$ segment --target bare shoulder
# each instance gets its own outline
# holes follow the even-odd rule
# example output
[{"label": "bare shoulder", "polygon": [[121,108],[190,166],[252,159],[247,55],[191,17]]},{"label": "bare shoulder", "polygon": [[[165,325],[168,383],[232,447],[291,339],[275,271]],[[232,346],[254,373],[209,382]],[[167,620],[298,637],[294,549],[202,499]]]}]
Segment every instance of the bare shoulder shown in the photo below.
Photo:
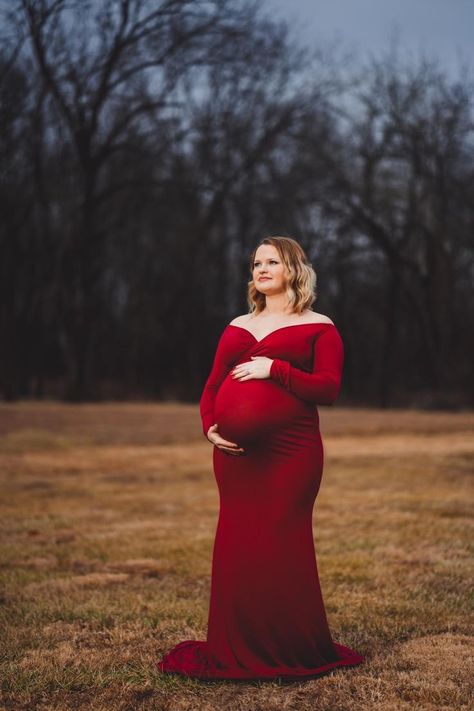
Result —
[{"label": "bare shoulder", "polygon": [[229,325],[243,326],[249,319],[250,318],[250,314],[246,313],[248,314],[243,314],[236,317],[231,321],[230,321]]},{"label": "bare shoulder", "polygon": [[[333,321],[327,316],[323,314],[312,311],[308,311],[308,322],[321,323],[326,323],[330,324],[335,325]],[[309,318],[310,314],[312,318]]]}]

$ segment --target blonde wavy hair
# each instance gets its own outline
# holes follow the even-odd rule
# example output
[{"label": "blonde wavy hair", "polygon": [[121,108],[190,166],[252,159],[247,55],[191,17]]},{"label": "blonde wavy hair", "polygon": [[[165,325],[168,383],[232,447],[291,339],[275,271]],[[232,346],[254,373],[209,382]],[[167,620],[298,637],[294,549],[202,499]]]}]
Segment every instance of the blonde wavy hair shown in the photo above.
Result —
[{"label": "blonde wavy hair", "polygon": [[[284,266],[287,298],[293,312],[300,314],[317,300],[317,276],[303,249],[295,239],[283,236],[268,236],[261,240],[252,252],[249,265],[251,274],[253,274],[253,266],[257,249],[262,245],[271,245],[275,247]],[[249,313],[258,314],[265,308],[266,296],[257,290],[252,278],[247,285],[247,300],[249,308]]]}]

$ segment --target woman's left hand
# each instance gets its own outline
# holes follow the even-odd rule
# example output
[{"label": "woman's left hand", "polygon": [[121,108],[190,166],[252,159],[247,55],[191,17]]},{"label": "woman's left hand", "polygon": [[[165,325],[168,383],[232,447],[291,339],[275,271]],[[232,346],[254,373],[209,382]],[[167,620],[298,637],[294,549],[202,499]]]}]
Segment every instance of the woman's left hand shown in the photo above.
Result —
[{"label": "woman's left hand", "polygon": [[234,367],[234,368],[231,372],[233,378],[239,380],[240,382],[251,379],[264,379],[270,377],[270,370],[273,360],[267,357],[257,356],[251,356],[252,361],[245,362]]}]

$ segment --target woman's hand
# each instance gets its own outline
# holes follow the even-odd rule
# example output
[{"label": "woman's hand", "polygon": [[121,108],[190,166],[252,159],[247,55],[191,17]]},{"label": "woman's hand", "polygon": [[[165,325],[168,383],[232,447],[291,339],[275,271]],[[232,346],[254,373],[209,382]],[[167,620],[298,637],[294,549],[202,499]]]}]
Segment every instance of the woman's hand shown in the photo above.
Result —
[{"label": "woman's hand", "polygon": [[252,356],[250,361],[238,365],[231,371],[232,377],[240,382],[251,379],[265,379],[270,377],[270,371],[273,361],[271,358],[259,356]]},{"label": "woman's hand", "polygon": [[220,449],[224,452],[235,456],[239,456],[244,454],[244,449],[238,446],[238,444],[228,441],[221,437],[218,432],[218,424],[213,424],[209,429],[206,435],[209,441]]}]

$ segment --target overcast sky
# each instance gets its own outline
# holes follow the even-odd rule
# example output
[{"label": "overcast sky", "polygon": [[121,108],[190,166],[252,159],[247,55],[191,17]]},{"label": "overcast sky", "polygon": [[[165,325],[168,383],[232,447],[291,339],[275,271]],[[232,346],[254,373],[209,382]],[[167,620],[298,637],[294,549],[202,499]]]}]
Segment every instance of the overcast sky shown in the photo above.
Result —
[{"label": "overcast sky", "polygon": [[363,55],[369,52],[378,55],[389,43],[391,35],[398,34],[401,46],[416,58],[423,51],[430,56],[437,56],[444,67],[451,73],[456,74],[461,60],[467,61],[474,70],[474,0],[264,0],[269,10],[276,11],[276,15],[293,21],[305,43],[320,39],[324,41],[341,40],[347,48],[357,50]]}]

